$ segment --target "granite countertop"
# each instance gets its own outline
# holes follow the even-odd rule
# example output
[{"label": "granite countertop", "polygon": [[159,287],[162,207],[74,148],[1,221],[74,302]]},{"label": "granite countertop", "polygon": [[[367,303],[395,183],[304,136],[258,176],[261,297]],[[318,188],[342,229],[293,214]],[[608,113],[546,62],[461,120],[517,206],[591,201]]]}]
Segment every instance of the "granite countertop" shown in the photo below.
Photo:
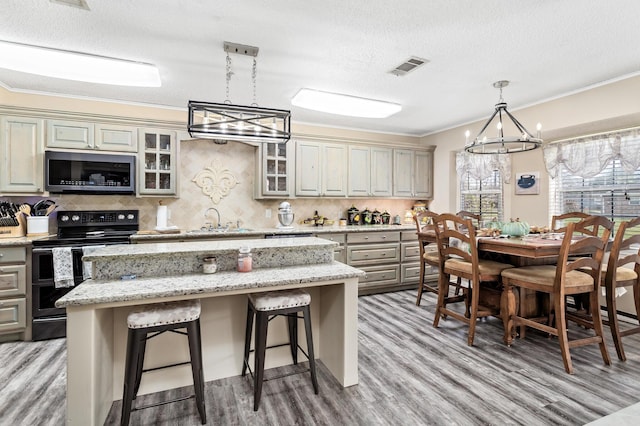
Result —
[{"label": "granite countertop", "polygon": [[87,280],[66,295],[56,301],[56,307],[78,306],[128,302],[159,298],[194,296],[211,296],[221,292],[228,292],[268,287],[274,287],[343,279],[365,277],[365,272],[335,261],[331,263],[260,269],[245,273],[230,271],[211,274],[193,274],[173,276],[141,278],[134,280]]},{"label": "granite countertop", "polygon": [[221,239],[235,237],[257,237],[262,238],[266,235],[281,235],[312,234],[317,235],[333,233],[347,233],[370,232],[393,231],[411,231],[416,229],[414,224],[405,224],[401,225],[379,225],[339,226],[335,225],[329,226],[298,226],[286,229],[280,228],[254,228],[248,229],[244,228],[236,229],[231,229],[225,232],[209,231],[182,231],[178,233],[144,233],[132,235],[130,238],[132,242],[158,241],[181,239],[179,240],[198,239]]},{"label": "granite countertop", "polygon": [[48,238],[48,236],[37,236],[33,237],[23,236],[24,237],[6,238],[0,238],[0,247],[24,246],[31,246],[32,241],[44,238]]}]

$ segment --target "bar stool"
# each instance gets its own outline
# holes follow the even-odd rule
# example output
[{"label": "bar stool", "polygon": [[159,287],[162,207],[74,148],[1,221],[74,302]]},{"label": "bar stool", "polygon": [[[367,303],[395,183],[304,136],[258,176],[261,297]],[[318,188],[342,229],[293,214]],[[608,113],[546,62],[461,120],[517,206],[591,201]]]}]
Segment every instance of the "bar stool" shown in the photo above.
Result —
[{"label": "bar stool", "polygon": [[[249,294],[248,301],[247,318],[242,376],[246,375],[247,368],[254,379],[254,411],[258,411],[264,377],[265,350],[271,348],[289,345],[294,365],[298,363],[298,350],[302,351],[309,361],[309,369],[315,394],[318,394],[318,387],[315,364],[310,313],[310,306],[311,296],[305,291],[297,289],[293,290]],[[268,323],[277,316],[286,316],[288,321],[289,343],[266,346]],[[300,318],[304,318],[305,331],[307,343],[308,354],[298,345],[297,324]],[[256,326],[254,350],[250,350],[254,315],[256,320]],[[254,372],[252,372],[248,362],[250,352],[255,352],[254,365]],[[302,317],[298,316],[298,312],[302,312]]]},{"label": "bar stool", "polygon": [[[200,319],[201,305],[199,300],[182,301],[161,303],[142,306],[129,314],[127,318],[128,330],[121,425],[128,425],[131,412],[142,409],[188,399],[194,395],[131,409],[132,403],[136,399],[141,379],[142,373],[187,364],[191,364],[196,403],[202,424],[206,424],[206,414],[204,402],[204,381],[202,363],[200,328]],[[190,355],[190,361],[152,368],[145,370],[143,366],[147,340],[155,337],[167,331],[188,336],[188,340]],[[177,331],[184,328],[188,332]]]}]

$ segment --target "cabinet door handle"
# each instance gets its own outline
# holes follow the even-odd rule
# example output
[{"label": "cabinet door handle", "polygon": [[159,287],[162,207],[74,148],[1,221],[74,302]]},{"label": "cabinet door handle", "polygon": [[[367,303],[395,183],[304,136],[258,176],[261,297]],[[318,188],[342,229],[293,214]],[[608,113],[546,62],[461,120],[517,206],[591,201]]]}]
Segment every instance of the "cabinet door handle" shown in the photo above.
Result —
[{"label": "cabinet door handle", "polygon": [[382,239],[386,239],[387,237],[388,236],[384,235],[383,234]]}]

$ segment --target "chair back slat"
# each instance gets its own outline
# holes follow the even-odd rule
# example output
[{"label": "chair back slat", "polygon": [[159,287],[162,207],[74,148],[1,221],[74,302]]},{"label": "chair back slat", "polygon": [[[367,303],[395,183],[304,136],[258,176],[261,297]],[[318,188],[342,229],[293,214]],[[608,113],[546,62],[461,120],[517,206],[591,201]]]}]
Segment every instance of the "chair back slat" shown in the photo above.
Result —
[{"label": "chair back slat", "polygon": [[[564,236],[557,265],[555,285],[560,294],[564,294],[565,276],[567,272],[578,269],[592,276],[597,287],[600,283],[603,257],[613,228],[613,222],[602,216],[590,216],[578,222],[568,224]],[[575,234],[581,234],[578,238],[574,239]]]},{"label": "chair back slat", "polygon": [[[440,254],[441,267],[443,267],[446,260],[453,256],[461,258],[473,264],[473,275],[478,274],[478,256],[474,226],[470,219],[464,219],[456,215],[449,213],[444,213],[434,218],[434,223],[437,243]],[[465,245],[464,249],[451,243],[456,239]]]},{"label": "chair back slat", "polygon": [[433,217],[437,216],[438,214],[434,212],[428,210],[424,210],[417,213],[413,216],[415,225],[416,223],[417,232],[432,231],[434,230],[433,221]]},{"label": "chair back slat", "polygon": [[[563,222],[566,220],[573,222],[577,222],[590,216],[585,213],[576,211],[574,212],[570,212],[559,215],[552,216],[551,228],[552,232],[565,232],[568,224]],[[560,226],[559,222],[561,222],[564,224]]]},{"label": "chair back slat", "polygon": [[[614,239],[607,266],[607,272],[605,278],[605,286],[609,287],[611,291],[616,287],[616,269],[632,263],[635,264],[634,269],[640,277],[640,233],[640,216],[631,220],[622,222],[619,226]],[[623,251],[629,249],[634,245],[639,247],[634,253],[624,253]],[[629,237],[625,238],[626,233],[632,233]]]}]

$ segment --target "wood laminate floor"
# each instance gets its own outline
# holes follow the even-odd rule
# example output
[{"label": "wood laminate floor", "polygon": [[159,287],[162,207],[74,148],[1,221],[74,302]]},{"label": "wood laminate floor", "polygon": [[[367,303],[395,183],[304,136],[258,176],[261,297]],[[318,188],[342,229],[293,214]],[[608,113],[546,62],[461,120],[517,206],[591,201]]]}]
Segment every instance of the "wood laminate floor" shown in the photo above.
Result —
[{"label": "wood laminate floor", "polygon": [[[502,343],[502,323],[496,318],[485,319],[477,326],[475,346],[466,346],[466,326],[455,320],[442,321],[438,330],[431,327],[435,298],[428,294],[420,307],[414,305],[415,291],[363,296],[359,300],[359,385],[343,389],[320,362],[319,369],[320,395],[314,395],[307,373],[265,382],[260,410],[252,411],[252,387],[249,378],[234,377],[206,383],[206,407],[209,425],[582,425],[601,418],[640,401],[640,334],[624,339],[628,361],[618,361],[612,344],[608,343],[613,365],[604,367],[596,345],[572,349],[575,375],[564,373],[557,340],[532,331],[509,348]],[[65,340],[59,339],[46,342],[0,343],[0,425],[63,425],[65,417]],[[134,412],[131,419],[131,425],[200,425],[194,401],[186,401]],[[190,393],[189,387],[140,397],[139,404]],[[119,424],[121,402],[116,400],[105,424]],[[267,375],[286,374],[301,365],[268,370]],[[580,329],[572,325],[571,330],[580,334]]]}]

